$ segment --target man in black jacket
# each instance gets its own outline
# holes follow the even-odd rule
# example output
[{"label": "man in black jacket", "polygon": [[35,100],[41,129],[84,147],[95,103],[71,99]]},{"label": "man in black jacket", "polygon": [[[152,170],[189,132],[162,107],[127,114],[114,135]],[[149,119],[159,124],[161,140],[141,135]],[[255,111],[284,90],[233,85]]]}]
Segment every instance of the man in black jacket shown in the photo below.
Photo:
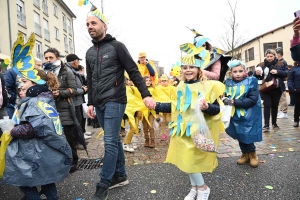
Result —
[{"label": "man in black jacket", "polygon": [[135,63],[124,44],[118,41],[110,35],[106,33],[107,28],[105,16],[97,9],[90,13],[86,21],[88,31],[92,39],[93,45],[86,53],[86,64],[88,87],[88,116],[94,119],[94,107],[101,127],[104,129],[104,136],[105,152],[102,170],[100,174],[100,181],[96,187],[96,193],[91,200],[103,200],[107,199],[108,193],[108,188],[113,188],[129,184],[125,169],[125,160],[123,146],[119,136],[120,126],[125,109],[127,100],[126,95],[126,90],[124,82],[124,69],[128,73],[129,77],[138,88],[143,98],[145,105],[150,109],[154,109],[156,104],[152,98]]}]

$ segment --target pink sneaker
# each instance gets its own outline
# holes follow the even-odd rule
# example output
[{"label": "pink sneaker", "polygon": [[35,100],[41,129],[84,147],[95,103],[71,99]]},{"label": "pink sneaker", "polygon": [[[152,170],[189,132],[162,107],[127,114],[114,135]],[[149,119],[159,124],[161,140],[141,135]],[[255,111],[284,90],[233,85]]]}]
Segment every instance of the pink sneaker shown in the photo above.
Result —
[{"label": "pink sneaker", "polygon": [[165,141],[167,138],[167,134],[163,134],[161,137],[161,141]]}]

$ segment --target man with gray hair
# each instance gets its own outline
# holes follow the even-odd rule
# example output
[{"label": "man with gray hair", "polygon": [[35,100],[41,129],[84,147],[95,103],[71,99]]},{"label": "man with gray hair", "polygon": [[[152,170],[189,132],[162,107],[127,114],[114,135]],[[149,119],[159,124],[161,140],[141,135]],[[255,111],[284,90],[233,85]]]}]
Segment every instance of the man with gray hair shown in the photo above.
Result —
[{"label": "man with gray hair", "polygon": [[[85,134],[85,124],[83,120],[86,120],[83,116],[83,111],[82,104],[85,103],[84,93],[85,95],[88,89],[86,85],[85,77],[84,76],[79,70],[80,60],[82,60],[77,55],[73,54],[70,54],[65,57],[67,61],[66,65],[73,73],[75,77],[76,85],[76,92],[75,92],[73,97],[72,98],[75,108],[76,115],[77,119],[80,124],[82,129]],[[75,147],[78,149],[84,149],[83,146],[78,143]],[[78,141],[78,133],[74,131],[75,138],[76,136],[76,141]],[[87,139],[91,138],[91,136],[84,134],[85,139]]]}]

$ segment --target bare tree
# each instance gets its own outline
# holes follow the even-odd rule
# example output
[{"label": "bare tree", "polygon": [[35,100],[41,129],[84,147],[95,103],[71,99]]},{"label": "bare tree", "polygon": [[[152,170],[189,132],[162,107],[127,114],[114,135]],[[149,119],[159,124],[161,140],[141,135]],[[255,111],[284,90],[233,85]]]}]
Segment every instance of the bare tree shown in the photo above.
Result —
[{"label": "bare tree", "polygon": [[231,4],[229,0],[226,1],[228,2],[231,12],[231,16],[228,20],[224,20],[226,21],[226,25],[224,27],[225,31],[221,37],[221,41],[220,42],[225,50],[229,53],[230,53],[233,58],[237,59],[241,59],[242,57],[243,49],[241,45],[245,43],[245,39],[241,33],[239,36],[238,31],[239,23],[238,23],[236,14],[237,4],[237,0],[235,1],[234,5]]}]

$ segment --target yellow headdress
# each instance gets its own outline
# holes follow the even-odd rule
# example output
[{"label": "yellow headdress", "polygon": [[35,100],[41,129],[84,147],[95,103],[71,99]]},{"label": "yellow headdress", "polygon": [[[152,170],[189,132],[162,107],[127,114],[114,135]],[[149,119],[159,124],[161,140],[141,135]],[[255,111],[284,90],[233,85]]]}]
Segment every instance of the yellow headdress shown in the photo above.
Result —
[{"label": "yellow headdress", "polygon": [[105,24],[109,23],[108,22],[106,18],[102,12],[96,7],[93,5],[90,12],[89,12],[88,16],[94,16],[98,18]]},{"label": "yellow headdress", "polygon": [[34,68],[35,64],[34,57],[32,53],[32,50],[34,46],[35,42],[35,35],[33,32],[26,43],[24,45],[24,38],[22,33],[19,33],[18,36],[17,40],[16,40],[12,49],[11,56],[12,63],[12,67],[15,72],[22,77],[26,78],[38,84],[43,84],[47,83],[43,80],[41,78],[38,74],[38,71]]}]

